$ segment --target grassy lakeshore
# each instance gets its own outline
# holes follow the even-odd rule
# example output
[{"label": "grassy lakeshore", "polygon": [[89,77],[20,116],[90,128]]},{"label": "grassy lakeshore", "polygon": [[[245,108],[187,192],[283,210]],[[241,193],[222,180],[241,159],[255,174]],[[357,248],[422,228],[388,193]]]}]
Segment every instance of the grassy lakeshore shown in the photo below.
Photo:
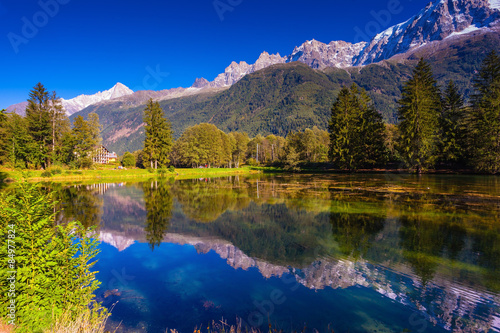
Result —
[{"label": "grassy lakeshore", "polygon": [[143,169],[131,168],[133,169],[115,169],[115,166],[103,166],[95,169],[83,170],[67,170],[63,169],[49,175],[49,172],[42,170],[22,170],[0,169],[0,173],[7,182],[16,182],[24,180],[31,182],[46,182],[89,181],[119,181],[142,180],[150,178],[161,177],[180,179],[184,179],[214,177],[220,177],[238,174],[239,175],[261,173],[262,171],[251,167],[235,168],[230,169],[226,168],[221,168],[175,169],[174,172],[167,171],[162,174],[159,171],[153,172]]}]

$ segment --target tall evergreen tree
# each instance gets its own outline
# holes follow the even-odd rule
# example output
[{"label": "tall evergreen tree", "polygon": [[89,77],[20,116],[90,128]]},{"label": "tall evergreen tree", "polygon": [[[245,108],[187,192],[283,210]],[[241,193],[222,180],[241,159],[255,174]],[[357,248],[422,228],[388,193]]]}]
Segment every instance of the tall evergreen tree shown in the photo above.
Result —
[{"label": "tall evergreen tree", "polygon": [[7,116],[7,134],[6,139],[8,151],[7,154],[7,162],[14,168],[24,168],[32,166],[33,160],[37,150],[39,149],[38,145],[31,136],[28,128],[27,119],[15,113],[12,113]]},{"label": "tall evergreen tree", "polygon": [[28,124],[29,133],[33,138],[37,145],[37,149],[34,156],[32,156],[31,162],[36,165],[39,166],[47,167],[49,163],[49,155],[52,133],[51,129],[50,110],[50,94],[40,82],[29,92],[28,106],[26,108],[26,117]]},{"label": "tall evergreen tree", "polygon": [[144,149],[143,152],[149,162],[151,167],[157,169],[158,165],[165,166],[170,163],[169,155],[172,149],[173,140],[172,135],[171,124],[165,116],[163,111],[158,102],[155,102],[150,98],[144,111],[145,135]]},{"label": "tall evergreen tree", "polygon": [[440,93],[430,67],[428,63],[422,58],[417,65],[413,72],[413,77],[405,83],[402,92],[402,97],[399,102],[398,114],[400,122],[398,126],[400,134],[400,140],[398,146],[400,155],[407,166],[419,173],[424,169],[434,166],[437,156],[438,132],[439,126],[438,121],[440,109]]},{"label": "tall evergreen tree", "polygon": [[94,139],[91,127],[88,121],[84,120],[83,116],[78,116],[74,119],[71,140],[71,144],[73,148],[74,156],[76,157],[77,163],[79,167],[90,167],[92,164],[92,157],[95,150],[96,145],[96,141]]},{"label": "tall evergreen tree", "polygon": [[88,114],[87,119],[92,139],[96,147],[96,148],[102,144],[102,139],[101,135],[102,127],[99,121],[99,115],[94,112],[92,112]]},{"label": "tall evergreen tree", "polygon": [[500,57],[493,50],[484,60],[482,66],[474,80],[474,85],[476,92],[472,98],[472,106],[467,118],[467,126],[469,130],[468,134],[470,151],[472,158],[471,163],[476,170],[495,174],[500,172]]},{"label": "tall evergreen tree", "polygon": [[0,110],[0,164],[6,164],[8,160],[8,154],[9,148],[8,139],[9,135],[7,127],[8,123],[8,120],[5,109],[1,109],[3,110]]},{"label": "tall evergreen tree", "polygon": [[462,161],[464,155],[465,145],[464,120],[465,116],[464,101],[463,97],[458,91],[456,86],[452,80],[450,80],[444,94],[442,104],[442,109],[439,120],[440,130],[439,148],[441,156],[441,161],[445,163],[452,164]]},{"label": "tall evergreen tree", "polygon": [[336,167],[344,169],[354,170],[363,167],[370,167],[381,163],[385,158],[386,153],[385,142],[385,128],[381,116],[375,109],[371,100],[364,90],[360,89],[354,84],[350,89],[346,87],[342,88],[332,108],[332,113],[329,125],[330,139],[329,156]]},{"label": "tall evergreen tree", "polygon": [[50,96],[50,118],[52,135],[51,150],[51,162],[54,163],[55,161],[64,162],[61,158],[62,154],[61,155],[62,150],[63,140],[64,135],[70,131],[70,124],[69,120],[61,103],[61,101],[54,90]]}]

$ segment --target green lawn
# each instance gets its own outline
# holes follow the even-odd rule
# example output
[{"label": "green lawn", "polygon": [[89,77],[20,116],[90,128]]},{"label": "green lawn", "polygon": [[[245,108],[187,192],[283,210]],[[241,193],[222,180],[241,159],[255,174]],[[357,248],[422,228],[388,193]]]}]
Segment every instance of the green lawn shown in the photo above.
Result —
[{"label": "green lawn", "polygon": [[82,181],[86,180],[99,181],[103,180],[118,181],[162,177],[181,179],[215,177],[221,177],[226,175],[243,174],[253,174],[263,172],[250,167],[236,168],[231,169],[225,168],[176,169],[172,172],[166,171],[163,176],[158,172],[151,172],[145,169],[115,169],[115,166],[101,166],[94,170],[72,170],[58,169],[50,175],[43,170],[16,170],[0,169],[0,173],[4,173],[6,180],[16,181],[20,181],[24,180],[36,182],[40,182],[49,181],[53,182]]}]

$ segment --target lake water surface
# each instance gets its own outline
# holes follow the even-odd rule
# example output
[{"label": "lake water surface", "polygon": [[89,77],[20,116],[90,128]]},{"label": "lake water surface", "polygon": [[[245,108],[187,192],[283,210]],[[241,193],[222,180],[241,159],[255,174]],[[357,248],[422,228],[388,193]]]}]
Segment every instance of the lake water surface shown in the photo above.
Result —
[{"label": "lake water surface", "polygon": [[96,236],[102,241],[96,268],[101,285],[96,295],[113,312],[108,327],[119,324],[118,332],[162,332],[173,327],[182,332],[191,332],[197,326],[203,333],[224,321],[230,326],[239,322],[243,326],[292,332],[500,332],[500,179],[492,176],[418,176],[395,174],[376,175],[325,175],[305,176],[285,175],[220,178],[176,181],[170,180],[132,183],[59,186],[58,192],[64,209],[60,219],[76,218],[87,225],[98,225]]}]

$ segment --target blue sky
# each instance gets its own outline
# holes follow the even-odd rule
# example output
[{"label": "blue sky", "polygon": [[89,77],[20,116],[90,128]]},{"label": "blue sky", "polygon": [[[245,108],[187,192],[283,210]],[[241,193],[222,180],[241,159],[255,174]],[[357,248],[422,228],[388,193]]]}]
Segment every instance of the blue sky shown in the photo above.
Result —
[{"label": "blue sky", "polygon": [[69,99],[81,94],[91,94],[108,89],[118,81],[135,90],[145,88],[156,90],[190,86],[198,76],[212,80],[233,61],[255,62],[262,51],[289,55],[294,47],[312,38],[327,43],[333,40],[357,41],[368,38],[388,27],[406,20],[426,6],[429,0],[353,0],[349,1],[241,0],[193,0],[189,1],[151,0],[134,1],[128,0],[0,0],[0,74],[0,108],[26,100],[30,89],[38,82],[42,82],[49,91],[55,90],[60,97]]}]

